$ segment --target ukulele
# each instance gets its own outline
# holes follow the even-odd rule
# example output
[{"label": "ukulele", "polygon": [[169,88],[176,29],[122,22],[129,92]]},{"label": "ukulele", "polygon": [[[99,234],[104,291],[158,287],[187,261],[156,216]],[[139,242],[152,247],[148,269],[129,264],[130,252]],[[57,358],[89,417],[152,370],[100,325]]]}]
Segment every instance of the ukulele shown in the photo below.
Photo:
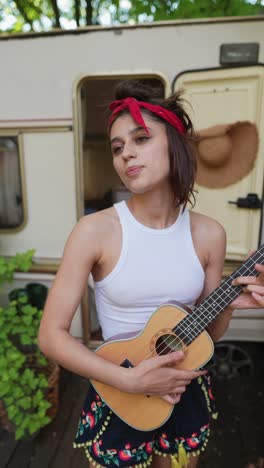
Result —
[{"label": "ukulele", "polygon": [[[159,355],[163,355],[178,350],[184,350],[184,359],[176,365],[177,369],[192,370],[199,369],[209,361],[213,355],[214,345],[210,336],[206,331],[207,326],[243,291],[242,286],[232,286],[232,280],[240,276],[258,276],[258,272],[254,268],[255,263],[264,263],[264,244],[237,269],[201,303],[191,311],[184,305],[172,301],[157,308],[148,321],[144,329],[132,338],[112,339],[98,348],[95,352],[103,358],[118,365],[128,368],[134,367],[144,360]],[[152,396],[126,393],[104,383],[91,379],[92,384],[97,392],[115,414],[131,427],[143,431],[147,431],[155,429],[162,425],[170,416],[175,406],[170,404],[158,396]]]}]

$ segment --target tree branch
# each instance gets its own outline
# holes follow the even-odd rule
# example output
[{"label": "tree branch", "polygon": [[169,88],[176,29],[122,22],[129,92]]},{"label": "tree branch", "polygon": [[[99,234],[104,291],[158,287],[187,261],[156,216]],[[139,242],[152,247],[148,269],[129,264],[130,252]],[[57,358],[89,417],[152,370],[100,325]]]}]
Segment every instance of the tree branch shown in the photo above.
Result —
[{"label": "tree branch", "polygon": [[31,29],[33,29],[33,20],[28,17],[26,10],[23,5],[23,0],[15,0],[15,2],[16,6],[19,11],[19,12],[23,18],[24,18],[25,22],[30,24]]},{"label": "tree branch", "polygon": [[86,25],[92,25],[92,12],[93,14],[92,0],[86,0]]},{"label": "tree branch", "polygon": [[224,16],[228,16],[230,4],[230,0],[224,0],[223,3],[223,12]]},{"label": "tree branch", "polygon": [[50,0],[51,5],[54,12],[55,18],[55,25],[57,28],[61,28],[60,19],[60,14],[59,9],[57,4],[57,0]]},{"label": "tree branch", "polygon": [[76,23],[78,28],[80,25],[80,0],[74,0],[75,17]]}]

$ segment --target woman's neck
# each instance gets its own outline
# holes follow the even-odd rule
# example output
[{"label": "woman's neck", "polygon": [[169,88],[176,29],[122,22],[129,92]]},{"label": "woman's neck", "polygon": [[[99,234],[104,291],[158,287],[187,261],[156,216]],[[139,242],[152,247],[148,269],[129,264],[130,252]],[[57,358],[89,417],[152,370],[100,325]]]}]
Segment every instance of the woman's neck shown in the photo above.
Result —
[{"label": "woman's neck", "polygon": [[180,208],[175,206],[173,199],[172,194],[167,194],[163,192],[155,193],[156,194],[151,193],[147,194],[133,194],[127,203],[129,208],[131,212],[137,220],[146,226],[156,229],[163,229],[168,227],[172,225],[176,220],[179,214]]}]

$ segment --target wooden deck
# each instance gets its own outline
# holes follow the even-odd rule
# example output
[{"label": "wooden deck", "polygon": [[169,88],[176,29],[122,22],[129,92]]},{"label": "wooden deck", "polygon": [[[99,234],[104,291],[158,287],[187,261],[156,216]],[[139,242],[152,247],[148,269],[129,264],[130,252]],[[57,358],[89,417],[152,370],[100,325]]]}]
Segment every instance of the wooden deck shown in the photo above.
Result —
[{"label": "wooden deck", "polygon": [[[206,451],[199,462],[199,468],[245,468],[249,462],[256,462],[257,458],[264,456],[264,352],[264,344],[243,343],[239,345],[248,352],[254,364],[253,374],[249,377],[245,376],[232,380],[216,381],[214,386],[219,414],[218,420],[213,422],[211,438]],[[60,388],[60,408],[59,413],[52,423],[42,430],[39,435],[31,440],[15,441],[13,435],[0,429],[0,468],[87,468],[89,465],[82,449],[74,450],[72,444],[76,429],[80,409],[89,383],[83,379],[64,370],[61,375]]]}]

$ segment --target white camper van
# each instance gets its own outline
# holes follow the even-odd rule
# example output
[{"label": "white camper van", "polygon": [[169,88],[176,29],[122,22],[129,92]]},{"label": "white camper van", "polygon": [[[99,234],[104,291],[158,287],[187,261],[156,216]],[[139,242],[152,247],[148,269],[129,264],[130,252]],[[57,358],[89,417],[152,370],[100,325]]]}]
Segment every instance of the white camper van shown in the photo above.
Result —
[{"label": "white camper van", "polygon": [[[35,249],[34,265],[28,274],[15,274],[15,287],[21,287],[29,282],[39,282],[50,286],[60,262],[65,242],[74,225],[81,216],[105,208],[129,195],[112,169],[111,158],[106,135],[106,107],[113,97],[113,89],[118,81],[125,78],[144,80],[157,87],[162,95],[167,95],[173,90],[184,87],[196,130],[200,130],[220,124],[232,124],[245,121],[256,125],[259,139],[249,173],[226,184],[217,184],[212,187],[197,183],[197,201],[195,209],[220,221],[227,230],[228,243],[224,275],[229,275],[241,262],[250,250],[257,248],[264,239],[262,220],[264,159],[264,16],[252,17],[211,19],[165,22],[134,26],[92,27],[71,31],[57,31],[48,33],[0,36],[1,77],[0,98],[0,255],[10,256],[28,249]],[[98,344],[100,333],[93,298],[93,284],[90,278],[81,304],[76,313],[71,330],[72,334],[91,346]],[[235,340],[264,341],[264,310],[236,312],[225,338]],[[3,303],[6,291],[1,291]]]}]

